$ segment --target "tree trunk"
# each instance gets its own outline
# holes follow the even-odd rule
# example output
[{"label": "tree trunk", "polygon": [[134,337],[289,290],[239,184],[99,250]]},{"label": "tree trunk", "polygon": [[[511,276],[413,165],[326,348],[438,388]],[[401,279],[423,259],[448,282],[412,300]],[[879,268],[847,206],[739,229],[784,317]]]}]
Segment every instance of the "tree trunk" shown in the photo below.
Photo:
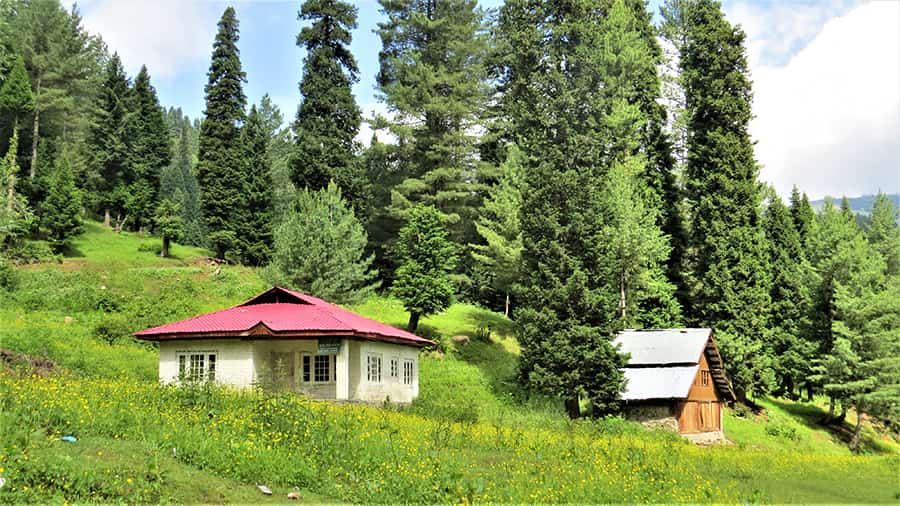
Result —
[{"label": "tree trunk", "polygon": [[581,414],[579,399],[576,395],[574,398],[570,398],[565,400],[565,407],[567,412],[570,419],[575,419],[580,418]]},{"label": "tree trunk", "polygon": [[833,395],[829,396],[829,403],[828,420],[829,422],[834,419],[835,403],[835,398]]},{"label": "tree trunk", "polygon": [[851,450],[855,452],[858,451],[860,441],[861,429],[865,415],[862,411],[857,411],[858,418],[856,426],[852,437],[849,445]]},{"label": "tree trunk", "polygon": [[625,319],[626,315],[626,289],[625,291],[626,276],[624,270],[620,275],[620,290],[619,311],[619,315],[621,319]]},{"label": "tree trunk", "polygon": [[508,289],[505,294],[505,307],[504,316],[509,317],[510,297]]},{"label": "tree trunk", "polygon": [[117,234],[121,232],[128,218],[128,215],[125,215],[123,218],[121,214],[117,215],[116,222],[114,230]]},{"label": "tree trunk", "polygon": [[111,223],[111,218],[110,211],[107,207],[104,211],[104,219],[103,223],[105,227],[110,227]]},{"label": "tree trunk", "polygon": [[415,332],[417,329],[420,317],[420,313],[411,310],[408,325],[408,330],[411,332]]},{"label": "tree trunk", "polygon": [[843,423],[846,418],[847,411],[847,407],[845,403],[842,402],[841,408],[841,412],[838,416],[836,420],[833,421],[838,424],[843,424]]},{"label": "tree trunk", "polygon": [[807,396],[807,402],[813,402],[814,395],[813,393],[813,389],[812,385],[808,385],[806,386]]},{"label": "tree trunk", "polygon": [[162,243],[162,247],[160,255],[162,258],[166,258],[169,256],[170,242],[170,238],[164,236],[163,239]]},{"label": "tree trunk", "polygon": [[[40,107],[36,104],[34,111],[33,131],[32,148],[32,154],[29,175],[29,179],[34,179],[36,174],[37,162],[37,153],[39,134],[39,125]],[[39,97],[41,84],[41,76],[39,75],[36,82],[35,98]]]}]

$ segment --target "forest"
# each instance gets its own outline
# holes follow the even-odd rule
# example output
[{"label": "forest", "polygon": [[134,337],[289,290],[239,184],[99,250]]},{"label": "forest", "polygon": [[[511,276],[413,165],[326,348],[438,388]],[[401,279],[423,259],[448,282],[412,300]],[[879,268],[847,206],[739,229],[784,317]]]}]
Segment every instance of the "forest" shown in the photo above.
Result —
[{"label": "forest", "polygon": [[[595,416],[619,411],[625,359],[612,344],[613,333],[624,328],[713,327],[735,392],[745,404],[765,396],[798,399],[826,395],[832,420],[843,421],[849,409],[858,413],[855,439],[866,416],[900,429],[900,212],[888,195],[878,194],[862,226],[846,202],[827,201],[818,213],[800,187],[786,201],[761,180],[748,125],[753,115],[745,33],[727,20],[717,0],[666,0],[655,21],[644,0],[591,0],[580,2],[507,1],[498,9],[481,9],[475,0],[380,0],[378,95],[389,113],[365,120],[351,89],[360,72],[350,48],[358,8],[342,0],[305,0],[299,8],[296,42],[307,55],[295,70],[301,99],[298,111],[281,111],[268,96],[248,105],[240,52],[240,22],[232,6],[223,11],[211,46],[204,116],[190,119],[177,107],[162,107],[146,65],[129,77],[116,50],[84,28],[77,7],[67,9],[57,0],[0,0],[0,247],[0,285],[9,288],[14,266],[67,256],[88,222],[159,237],[159,255],[167,256],[172,243],[204,247],[215,262],[260,267],[263,279],[343,304],[361,303],[376,292],[402,300],[410,329],[459,300],[504,312],[513,319],[521,352],[515,377],[522,388],[557,399],[589,401]],[[364,120],[376,131],[371,140],[357,139]]]}]

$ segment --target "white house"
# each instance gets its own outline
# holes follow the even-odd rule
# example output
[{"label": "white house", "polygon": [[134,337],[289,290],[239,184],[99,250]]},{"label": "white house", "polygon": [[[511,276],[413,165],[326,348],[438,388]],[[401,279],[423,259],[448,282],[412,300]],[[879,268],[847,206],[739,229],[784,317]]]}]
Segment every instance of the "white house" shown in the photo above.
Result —
[{"label": "white house", "polygon": [[279,287],[275,287],[237,306],[138,332],[134,335],[141,339],[159,342],[160,355],[159,368],[160,381],[166,383],[184,380],[209,380],[238,387],[249,387],[274,378],[313,398],[322,399],[409,403],[418,396],[418,357],[420,349],[436,343],[410,333],[366,318],[314,297]]}]

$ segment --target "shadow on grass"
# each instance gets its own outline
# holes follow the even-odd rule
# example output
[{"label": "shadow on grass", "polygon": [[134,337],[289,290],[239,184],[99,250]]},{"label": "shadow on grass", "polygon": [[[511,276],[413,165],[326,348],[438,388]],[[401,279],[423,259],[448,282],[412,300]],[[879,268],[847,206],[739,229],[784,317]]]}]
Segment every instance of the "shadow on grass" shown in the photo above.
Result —
[{"label": "shadow on grass", "polygon": [[73,245],[72,244],[68,244],[61,250],[61,254],[66,258],[81,258],[86,257],[84,253]]},{"label": "shadow on grass", "polygon": [[495,341],[484,341],[472,338],[468,344],[457,345],[457,354],[462,360],[479,368],[488,380],[491,391],[498,397],[503,397],[511,395],[518,397],[522,394],[515,377],[518,358],[515,354],[510,352],[503,344]]},{"label": "shadow on grass", "polygon": [[[848,446],[853,436],[855,427],[845,420],[827,423],[828,413],[820,407],[814,404],[778,399],[770,399],[770,402],[792,416],[812,430],[825,430],[837,440]],[[860,450],[867,451],[882,452],[886,450],[877,440],[872,430],[865,430],[865,426],[861,435],[860,444]]]},{"label": "shadow on grass", "polygon": [[515,326],[514,322],[498,313],[487,310],[480,309],[470,314],[467,318],[468,322],[475,326],[476,329],[488,329],[492,335],[500,334],[507,336],[515,335]]}]

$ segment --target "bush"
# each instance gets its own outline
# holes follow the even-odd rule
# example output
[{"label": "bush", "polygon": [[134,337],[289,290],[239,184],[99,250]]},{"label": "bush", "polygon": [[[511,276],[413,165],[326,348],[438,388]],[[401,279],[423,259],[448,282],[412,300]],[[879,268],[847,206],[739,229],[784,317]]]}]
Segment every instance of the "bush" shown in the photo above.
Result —
[{"label": "bush", "polygon": [[127,340],[134,331],[134,322],[129,318],[121,314],[110,314],[103,317],[101,321],[95,325],[92,332],[95,337],[109,344],[114,344]]},{"label": "bush", "polygon": [[801,440],[798,428],[795,424],[790,423],[783,420],[771,420],[765,424],[765,432],[771,436],[780,437],[794,441]]},{"label": "bush", "polygon": [[19,264],[27,264],[47,262],[60,262],[61,256],[54,253],[49,244],[45,241],[38,241],[26,240],[18,243],[6,252],[6,256],[10,259]]},{"label": "bush", "polygon": [[0,258],[0,288],[10,291],[14,291],[18,281],[17,274],[15,270],[9,261],[3,258]]},{"label": "bush", "polygon": [[142,242],[138,247],[138,252],[149,252],[155,255],[159,255],[162,250],[162,245],[160,241],[155,241],[149,242]]}]

